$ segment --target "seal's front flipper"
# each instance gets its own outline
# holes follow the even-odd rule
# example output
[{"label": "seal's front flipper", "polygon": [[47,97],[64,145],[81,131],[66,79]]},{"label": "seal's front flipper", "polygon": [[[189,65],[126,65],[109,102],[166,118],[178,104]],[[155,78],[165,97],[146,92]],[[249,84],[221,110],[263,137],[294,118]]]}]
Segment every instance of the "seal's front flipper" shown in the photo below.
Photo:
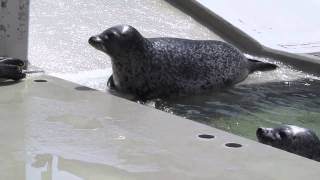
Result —
[{"label": "seal's front flipper", "polygon": [[111,75],[108,80],[107,85],[110,89],[115,89],[115,84],[113,79],[113,75]]},{"label": "seal's front flipper", "polygon": [[256,71],[268,71],[276,69],[278,66],[274,64],[270,63],[268,63],[256,60],[250,59],[248,59],[249,65],[249,69],[250,73],[252,73]]}]

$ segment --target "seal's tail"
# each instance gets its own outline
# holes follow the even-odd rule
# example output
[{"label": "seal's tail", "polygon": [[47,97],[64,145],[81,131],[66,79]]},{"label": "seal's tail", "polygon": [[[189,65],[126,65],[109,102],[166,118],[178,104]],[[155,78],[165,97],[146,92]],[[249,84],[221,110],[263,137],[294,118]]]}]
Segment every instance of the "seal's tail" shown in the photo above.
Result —
[{"label": "seal's tail", "polygon": [[249,69],[251,74],[252,73],[256,71],[268,71],[276,69],[278,66],[274,64],[264,62],[256,60],[250,59],[248,59],[249,65]]}]

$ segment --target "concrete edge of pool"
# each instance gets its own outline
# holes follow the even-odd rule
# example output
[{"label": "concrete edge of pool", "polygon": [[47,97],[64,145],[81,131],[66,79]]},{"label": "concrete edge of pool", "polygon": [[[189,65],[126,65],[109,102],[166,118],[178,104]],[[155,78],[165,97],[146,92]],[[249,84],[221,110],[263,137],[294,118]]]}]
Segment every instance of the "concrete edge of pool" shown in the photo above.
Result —
[{"label": "concrete edge of pool", "polygon": [[263,45],[239,29],[228,22],[218,15],[202,5],[195,0],[166,0],[166,1],[187,14],[191,16],[195,19],[218,35],[223,39],[228,42],[234,45],[244,52],[253,56],[273,59],[284,63],[296,69],[310,73],[316,75],[320,75],[320,58],[307,54],[296,54],[270,48]]},{"label": "concrete edge of pool", "polygon": [[[53,165],[44,169],[34,165],[39,157],[46,156],[59,157],[59,161],[54,164],[59,168],[51,173],[71,173],[76,176],[85,179],[92,177],[96,180],[108,178],[112,174],[113,179],[217,179],[225,180],[244,179],[288,179],[292,180],[311,179],[320,175],[320,168],[319,163],[231,134],[190,120],[179,117],[114,96],[108,93],[98,91],[56,78],[49,76],[34,76],[15,84],[3,85],[0,90],[0,111],[2,118],[0,143],[8,145],[1,154],[10,166],[1,165],[0,172],[8,172],[10,175],[0,175],[1,179],[13,180],[19,177],[27,179],[35,179],[30,174],[49,172]],[[15,152],[23,152],[24,156],[15,156]],[[96,127],[90,127],[98,121],[100,125]],[[93,148],[92,152],[82,149]],[[104,153],[100,153],[107,149],[110,151]],[[88,155],[89,159],[83,160]],[[95,160],[93,164],[91,158]]]}]

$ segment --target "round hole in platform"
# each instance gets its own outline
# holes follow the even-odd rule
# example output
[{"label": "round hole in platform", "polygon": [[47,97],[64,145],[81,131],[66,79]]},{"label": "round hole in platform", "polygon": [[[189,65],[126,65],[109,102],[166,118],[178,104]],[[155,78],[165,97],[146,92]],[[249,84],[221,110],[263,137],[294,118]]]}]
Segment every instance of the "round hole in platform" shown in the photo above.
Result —
[{"label": "round hole in platform", "polygon": [[47,80],[41,79],[36,79],[38,80],[34,80],[34,82],[49,82]]},{"label": "round hole in platform", "polygon": [[77,90],[82,91],[96,91],[96,90],[89,87],[83,86],[79,86],[74,88]]},{"label": "round hole in platform", "polygon": [[237,143],[226,143],[225,146],[232,148],[238,148],[242,147],[242,145]]},{"label": "round hole in platform", "polygon": [[216,138],[215,137],[215,136],[207,134],[202,134],[198,136],[199,138],[210,139]]}]

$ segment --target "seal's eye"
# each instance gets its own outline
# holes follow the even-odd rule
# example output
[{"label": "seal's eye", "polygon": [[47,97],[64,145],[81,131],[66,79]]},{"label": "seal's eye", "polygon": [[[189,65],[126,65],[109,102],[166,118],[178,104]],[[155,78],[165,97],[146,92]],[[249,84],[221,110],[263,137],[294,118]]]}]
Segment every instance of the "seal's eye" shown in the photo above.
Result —
[{"label": "seal's eye", "polygon": [[113,39],[114,38],[114,34],[110,32],[108,33],[106,33],[105,38],[108,39]]},{"label": "seal's eye", "polygon": [[280,130],[279,135],[281,138],[282,139],[287,138],[287,133],[283,131],[281,131]]}]

